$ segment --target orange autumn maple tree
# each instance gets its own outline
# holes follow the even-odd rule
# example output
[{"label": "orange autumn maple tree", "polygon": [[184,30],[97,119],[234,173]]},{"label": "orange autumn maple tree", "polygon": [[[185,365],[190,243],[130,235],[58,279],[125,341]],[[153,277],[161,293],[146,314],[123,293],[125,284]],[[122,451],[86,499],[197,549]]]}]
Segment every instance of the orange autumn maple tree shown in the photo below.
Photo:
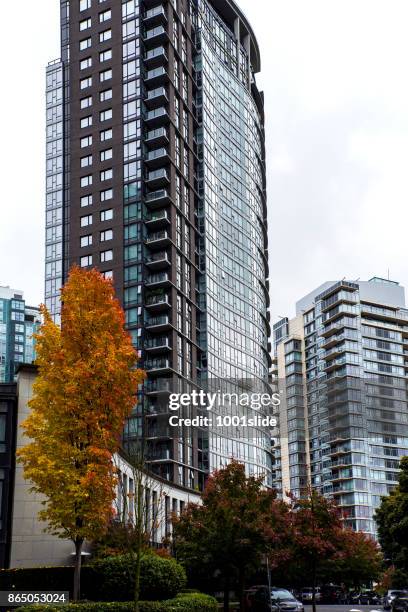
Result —
[{"label": "orange autumn maple tree", "polygon": [[134,405],[138,385],[143,381],[144,373],[136,369],[137,355],[129,335],[124,329],[124,314],[114,294],[112,283],[95,270],[86,271],[74,266],[61,293],[61,327],[54,323],[48,311],[43,307],[44,322],[36,338],[37,363],[39,372],[29,404],[31,412],[22,427],[30,442],[19,451],[19,460],[23,465],[25,478],[33,483],[32,490],[45,496],[39,518],[47,523],[46,530],[61,538],[72,540],[75,545],[74,600],[79,597],[82,546],[85,540],[97,538],[105,531],[112,516],[112,504],[115,497],[116,479],[112,456],[120,447],[124,424]]}]

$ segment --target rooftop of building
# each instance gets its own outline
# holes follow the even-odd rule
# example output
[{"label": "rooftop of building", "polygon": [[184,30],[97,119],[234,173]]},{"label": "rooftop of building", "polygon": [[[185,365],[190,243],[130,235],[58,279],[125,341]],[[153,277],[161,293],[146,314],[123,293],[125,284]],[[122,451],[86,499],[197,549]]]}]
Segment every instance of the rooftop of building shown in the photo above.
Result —
[{"label": "rooftop of building", "polygon": [[389,306],[395,308],[406,308],[405,293],[405,289],[399,282],[375,276],[368,281],[354,280],[348,280],[344,279],[335,281],[327,281],[299,300],[296,304],[296,316],[312,308],[313,307],[317,297],[330,290],[333,286],[342,284],[352,286],[359,290],[361,301],[367,302],[384,306]]},{"label": "rooftop of building", "polygon": [[11,288],[8,286],[4,286],[0,285],[0,299],[6,299],[8,300],[13,299],[17,299],[21,300],[24,299],[24,295],[23,291]]}]

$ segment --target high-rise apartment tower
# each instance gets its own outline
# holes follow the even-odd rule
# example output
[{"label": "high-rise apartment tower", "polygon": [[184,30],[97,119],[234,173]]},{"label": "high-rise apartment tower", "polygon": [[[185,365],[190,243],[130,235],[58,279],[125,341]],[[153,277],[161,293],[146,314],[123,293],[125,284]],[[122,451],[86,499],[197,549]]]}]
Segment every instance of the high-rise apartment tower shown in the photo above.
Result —
[{"label": "high-rise apartment tower", "polygon": [[283,495],[289,491],[299,496],[303,495],[309,485],[336,500],[345,524],[353,529],[375,535],[376,527],[373,515],[382,495],[388,494],[397,484],[400,458],[408,453],[408,310],[405,306],[404,289],[398,283],[374,277],[369,281],[352,281],[327,282],[297,303],[295,319],[282,319],[274,327],[276,376],[285,398],[280,407],[279,444],[276,450],[276,483]]},{"label": "high-rise apartment tower", "polygon": [[60,288],[71,266],[95,267],[112,280],[125,311],[127,326],[141,355],[141,366],[149,373],[144,392],[126,430],[127,439],[141,435],[143,413],[149,415],[151,427],[148,432],[151,466],[162,476],[184,486],[201,489],[207,472],[236,455],[255,473],[270,472],[268,434],[260,428],[238,441],[208,432],[186,431],[178,438],[153,427],[159,397],[179,384],[194,384],[213,376],[225,379],[251,379],[264,385],[268,375],[268,279],[263,96],[256,86],[255,75],[260,69],[260,53],[253,31],[237,5],[231,0],[61,0],[61,58],[47,67],[47,163],[46,304],[58,321]]}]

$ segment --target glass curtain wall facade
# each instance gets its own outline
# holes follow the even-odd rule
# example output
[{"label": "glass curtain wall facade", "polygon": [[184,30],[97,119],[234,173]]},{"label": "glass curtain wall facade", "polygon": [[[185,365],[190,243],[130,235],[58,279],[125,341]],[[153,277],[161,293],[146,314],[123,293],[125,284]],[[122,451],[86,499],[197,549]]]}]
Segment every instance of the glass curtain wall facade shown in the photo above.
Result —
[{"label": "glass curtain wall facade", "polygon": [[[201,356],[202,373],[211,380],[230,381],[229,390],[239,390],[241,384],[250,381],[267,391],[269,360],[265,348],[268,344],[268,325],[265,316],[269,302],[267,281],[265,181],[263,115],[252,72],[247,47],[237,45],[236,36],[208,2],[197,2],[197,52],[195,66],[199,81],[198,105],[201,121],[197,134],[202,161],[199,186],[201,197],[199,207],[201,268],[207,272],[200,279],[200,297],[203,311],[200,320],[202,344],[208,349]],[[210,435],[210,452],[216,468],[233,456],[237,456],[249,462],[257,474],[270,469],[269,457],[270,437],[263,429],[256,429],[241,438],[231,439],[231,431]],[[236,414],[236,405],[228,407],[230,414]],[[241,28],[237,18],[236,29]]]},{"label": "glass curtain wall facade", "polygon": [[[61,60],[47,67],[47,120],[49,124],[47,191],[47,221],[46,304],[58,318],[57,293],[73,263],[85,268],[97,267],[113,283],[126,314],[126,323],[148,377],[125,431],[126,441],[147,438],[150,467],[161,476],[183,486],[202,489],[208,471],[220,464],[207,432],[185,428],[176,434],[162,425],[168,393],[200,385],[211,373],[219,377],[255,378],[264,386],[268,370],[267,257],[263,114],[263,99],[256,86],[254,74],[260,69],[259,52],[252,30],[233,1],[159,0],[65,0],[61,2]],[[267,435],[257,430],[246,446],[224,446],[219,455],[244,457],[252,470],[269,469]]]},{"label": "glass curtain wall facade", "polygon": [[[287,396],[285,410],[289,426],[291,417],[298,419],[298,427],[292,428],[293,439],[289,440],[289,466],[304,476],[304,467],[308,467],[308,482],[323,494],[333,497],[339,506],[345,524],[359,531],[363,531],[375,536],[376,528],[373,515],[382,495],[388,494],[397,483],[400,458],[408,453],[408,389],[407,385],[408,311],[405,307],[404,290],[397,283],[375,278],[368,282],[347,282],[329,283],[297,304],[297,310],[303,321],[303,329],[296,339],[291,335],[290,322],[288,333],[278,344],[278,372],[280,344],[284,346],[281,356],[285,355],[285,380],[287,389],[290,377],[297,375],[299,390],[306,389],[304,402],[300,392],[294,395],[293,406],[288,404],[292,399]],[[292,445],[302,446],[308,454],[307,461],[290,462]],[[291,486],[297,483],[291,478]]]}]

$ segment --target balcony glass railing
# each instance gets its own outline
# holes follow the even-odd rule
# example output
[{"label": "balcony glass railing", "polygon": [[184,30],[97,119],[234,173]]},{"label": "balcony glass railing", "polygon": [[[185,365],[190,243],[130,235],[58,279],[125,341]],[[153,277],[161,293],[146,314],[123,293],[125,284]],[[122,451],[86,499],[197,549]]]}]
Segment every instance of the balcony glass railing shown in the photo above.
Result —
[{"label": "balcony glass railing", "polygon": [[[147,194],[146,199],[147,202],[150,202],[168,197],[168,193],[166,189],[161,189]],[[148,174],[154,174],[156,173],[152,172]],[[151,177],[154,178],[156,177]]]},{"label": "balcony glass railing", "polygon": [[150,181],[158,179],[163,179],[168,180],[168,175],[166,169],[162,168],[160,168],[160,169],[152,171],[148,173],[148,180]]},{"label": "balcony glass railing", "polygon": [[149,318],[146,322],[146,326],[149,327],[153,327],[157,326],[168,325],[169,323],[169,317],[166,315],[162,316]]},{"label": "balcony glass railing", "polygon": [[167,115],[167,110],[163,107],[159,107],[159,108],[152,110],[147,113],[146,120],[153,120]]},{"label": "balcony glass railing", "polygon": [[166,369],[170,367],[170,360],[161,358],[162,359],[158,358],[158,359],[147,360],[145,363],[145,369],[148,370],[162,369]]},{"label": "balcony glass railing", "polygon": [[148,71],[147,70],[146,77],[147,80],[163,76],[166,74],[166,69],[162,66],[159,67]]},{"label": "balcony glass railing", "polygon": [[147,95],[147,100],[152,100],[158,97],[162,96],[167,97],[167,92],[165,87],[159,87],[149,91]]},{"label": "balcony glass railing", "polygon": [[150,60],[161,57],[167,58],[165,50],[163,46],[160,46],[150,50],[145,54],[145,58],[147,61]]},{"label": "balcony glass railing", "polygon": [[174,384],[172,381],[165,379],[158,379],[152,380],[147,381],[145,389],[149,392],[159,392],[174,391]]},{"label": "balcony glass railing", "polygon": [[152,338],[148,339],[145,343],[145,348],[150,349],[166,347],[169,347],[169,340],[167,336],[163,336],[163,337],[156,338]]},{"label": "balcony glass railing", "polygon": [[168,154],[166,149],[163,147],[149,152],[147,156],[147,161],[153,161],[157,159],[161,158],[167,155]]},{"label": "balcony glass railing", "polygon": [[168,138],[167,131],[165,127],[161,127],[156,129],[148,131],[146,135],[146,139],[147,141],[161,138]]},{"label": "balcony glass railing", "polygon": [[146,243],[154,242],[162,240],[169,238],[168,232],[164,230],[159,232],[155,232],[149,235],[146,239]]},{"label": "balcony glass railing", "polygon": [[148,30],[145,35],[145,39],[146,41],[154,38],[158,36],[166,34],[166,29],[162,26],[158,26],[156,27]]},{"label": "balcony glass railing", "polygon": [[156,213],[152,213],[146,217],[146,222],[165,221],[170,219],[166,210],[162,210],[164,211],[157,211]]},{"label": "balcony glass railing", "polygon": [[152,263],[160,261],[168,261],[168,256],[167,252],[163,251],[161,251],[161,252],[150,255],[146,260],[147,263]]},{"label": "balcony glass railing", "polygon": [[166,294],[162,294],[160,295],[156,295],[147,297],[146,301],[146,305],[148,306],[152,306],[156,305],[165,304],[169,303],[169,296]]},{"label": "balcony glass railing", "polygon": [[169,280],[169,275],[165,272],[162,273],[154,274],[147,277],[146,282],[148,284],[153,284],[165,282]]},{"label": "balcony glass railing", "polygon": [[149,19],[154,17],[161,16],[165,17],[165,12],[163,6],[160,5],[148,10],[145,14],[145,19]]}]

